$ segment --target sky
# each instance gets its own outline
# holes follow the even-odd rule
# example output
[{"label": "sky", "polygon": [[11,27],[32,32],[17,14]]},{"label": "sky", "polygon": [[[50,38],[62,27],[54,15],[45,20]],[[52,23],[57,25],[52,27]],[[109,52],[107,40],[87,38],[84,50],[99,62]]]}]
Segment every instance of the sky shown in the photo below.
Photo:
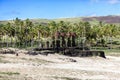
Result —
[{"label": "sky", "polygon": [[11,20],[16,18],[17,17],[21,19],[25,19],[27,18],[32,19],[36,18],[49,19],[64,18],[77,17],[94,16],[99,16],[116,15],[120,15],[120,0],[0,0],[0,20]]}]

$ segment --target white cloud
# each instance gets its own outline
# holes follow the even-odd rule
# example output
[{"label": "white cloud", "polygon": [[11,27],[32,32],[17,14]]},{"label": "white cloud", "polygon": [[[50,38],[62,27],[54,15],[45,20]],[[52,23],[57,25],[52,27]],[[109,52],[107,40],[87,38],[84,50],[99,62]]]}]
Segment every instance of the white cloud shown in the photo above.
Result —
[{"label": "white cloud", "polygon": [[104,2],[104,1],[110,4],[115,4],[120,3],[120,0],[90,0],[91,4],[92,3]]},{"label": "white cloud", "polygon": [[120,2],[120,0],[109,0],[107,1],[111,4],[116,4]]}]

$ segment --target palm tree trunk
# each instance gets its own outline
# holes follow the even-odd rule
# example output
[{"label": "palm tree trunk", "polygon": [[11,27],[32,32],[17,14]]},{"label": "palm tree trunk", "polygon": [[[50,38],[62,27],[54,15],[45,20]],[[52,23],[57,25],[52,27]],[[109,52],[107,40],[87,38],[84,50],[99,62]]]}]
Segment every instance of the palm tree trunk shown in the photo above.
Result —
[{"label": "palm tree trunk", "polygon": [[67,47],[71,47],[71,41],[69,36],[67,42]]},{"label": "palm tree trunk", "polygon": [[38,42],[39,47],[40,45],[40,32],[38,30],[38,40],[39,38]]},{"label": "palm tree trunk", "polygon": [[8,41],[6,39],[5,37],[6,47],[8,47]]},{"label": "palm tree trunk", "polygon": [[62,47],[66,47],[66,43],[65,38],[66,37],[62,36]]},{"label": "palm tree trunk", "polygon": [[11,45],[10,45],[12,48],[12,36],[10,42]]},{"label": "palm tree trunk", "polygon": [[75,40],[75,36],[72,36],[72,47],[75,47],[76,45]]}]

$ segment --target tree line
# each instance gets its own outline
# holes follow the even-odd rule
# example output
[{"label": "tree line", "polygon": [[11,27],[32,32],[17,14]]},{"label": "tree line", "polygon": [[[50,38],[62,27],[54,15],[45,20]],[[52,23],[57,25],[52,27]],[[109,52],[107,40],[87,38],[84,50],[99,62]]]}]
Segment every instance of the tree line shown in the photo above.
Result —
[{"label": "tree line", "polygon": [[19,47],[24,46],[24,47],[38,45],[42,43],[47,42],[47,41],[52,42],[54,36],[55,38],[58,31],[63,37],[64,35],[66,41],[66,37],[67,37],[72,34],[73,35],[75,35],[75,38],[76,44],[84,44],[92,46],[97,45],[99,42],[103,47],[109,41],[113,39],[111,38],[115,38],[119,39],[120,37],[120,25],[110,24],[106,24],[100,21],[98,24],[94,25],[89,22],[85,22],[81,21],[78,23],[71,23],[62,21],[58,22],[52,21],[46,24],[37,24],[37,25],[33,23],[33,22],[28,19],[24,20],[22,20],[18,18],[17,18],[11,22],[9,22],[6,24],[0,24],[0,41],[1,47],[9,46],[14,47]]}]

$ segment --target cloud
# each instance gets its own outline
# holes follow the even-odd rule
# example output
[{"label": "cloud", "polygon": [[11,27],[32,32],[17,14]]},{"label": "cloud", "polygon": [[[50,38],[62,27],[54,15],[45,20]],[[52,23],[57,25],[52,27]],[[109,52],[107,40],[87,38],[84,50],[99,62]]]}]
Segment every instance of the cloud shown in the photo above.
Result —
[{"label": "cloud", "polygon": [[120,2],[120,0],[108,0],[108,3],[112,4],[116,4]]},{"label": "cloud", "polygon": [[116,4],[120,3],[120,0],[90,0],[91,3],[95,3],[102,2],[106,2],[110,4]]}]

